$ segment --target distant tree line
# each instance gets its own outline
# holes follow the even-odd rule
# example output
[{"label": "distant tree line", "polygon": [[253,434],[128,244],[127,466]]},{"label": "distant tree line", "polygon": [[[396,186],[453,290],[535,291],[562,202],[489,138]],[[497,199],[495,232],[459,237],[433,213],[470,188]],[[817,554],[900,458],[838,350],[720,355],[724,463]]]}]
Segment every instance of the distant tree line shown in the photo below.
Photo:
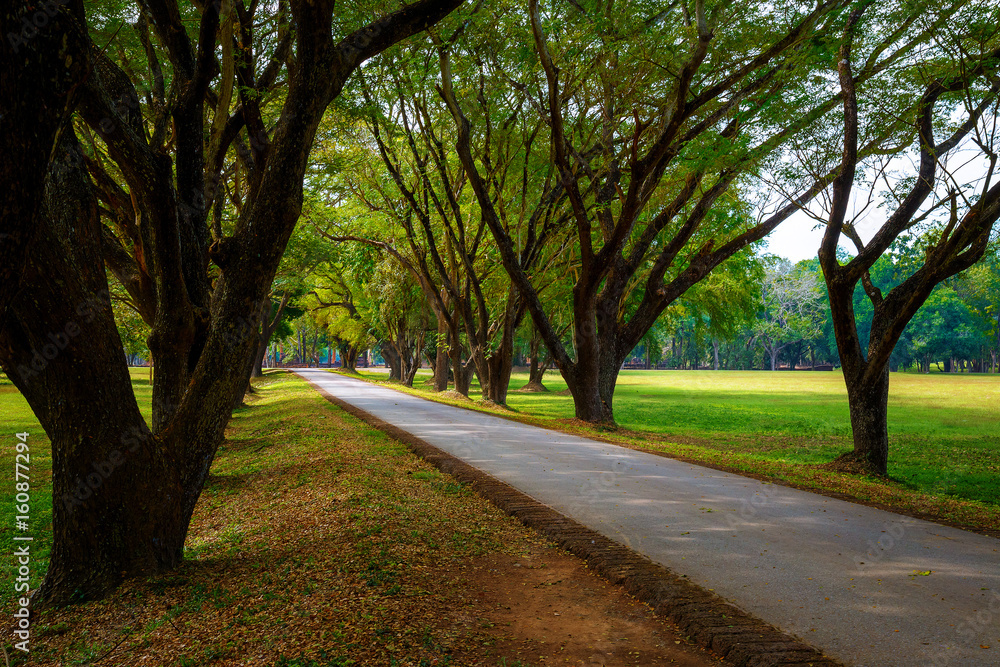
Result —
[{"label": "distant tree line", "polygon": [[[770,260],[757,300],[740,328],[722,335],[712,328],[711,317],[685,309],[657,323],[647,340],[637,346],[625,364],[627,368],[708,369],[738,370],[829,369],[841,367],[834,333],[828,297],[817,260],[802,261],[793,266],[782,260]],[[889,359],[890,371],[1000,372],[1000,266],[995,253],[976,266],[938,285],[904,330]],[[898,285],[905,276],[910,254],[919,249],[900,245],[899,252],[882,257],[872,269],[872,282],[885,289]],[[870,334],[873,312],[860,287],[854,301],[860,335],[865,338]]]}]

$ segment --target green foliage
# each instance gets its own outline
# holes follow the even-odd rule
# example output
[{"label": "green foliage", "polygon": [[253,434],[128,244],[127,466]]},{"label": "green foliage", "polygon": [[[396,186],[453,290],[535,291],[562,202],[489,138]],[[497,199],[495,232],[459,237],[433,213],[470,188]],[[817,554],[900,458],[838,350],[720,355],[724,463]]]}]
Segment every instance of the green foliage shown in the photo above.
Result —
[{"label": "green foliage", "polygon": [[934,291],[911,321],[907,327],[909,351],[914,357],[922,361],[925,370],[929,370],[929,365],[932,360],[949,360],[956,358],[967,359],[973,357],[979,349],[979,341],[972,312],[952,288],[942,285]]},{"label": "green foliage", "polygon": [[771,359],[771,370],[775,370],[775,361],[779,352],[792,344],[817,337],[822,330],[822,300],[819,278],[806,266],[793,267],[789,261],[778,258],[770,258],[763,285],[763,306],[753,326],[754,335]]}]

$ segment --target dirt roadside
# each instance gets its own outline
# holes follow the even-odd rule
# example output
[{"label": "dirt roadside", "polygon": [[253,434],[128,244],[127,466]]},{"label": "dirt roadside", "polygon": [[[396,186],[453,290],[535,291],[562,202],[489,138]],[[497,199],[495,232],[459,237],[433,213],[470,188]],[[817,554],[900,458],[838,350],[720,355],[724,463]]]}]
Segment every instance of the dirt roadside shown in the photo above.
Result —
[{"label": "dirt roadside", "polygon": [[[724,664],[709,652],[682,639],[676,625],[656,616],[651,609],[589,571],[578,558],[551,547],[539,546],[521,558],[492,555],[479,557],[467,566],[450,570],[446,574],[466,592],[469,608],[460,615],[461,622],[477,625],[487,635],[494,638],[496,655],[508,656],[508,664],[549,665],[606,666],[645,666],[674,665],[688,667],[699,667]],[[453,655],[457,664],[464,664],[461,651]]]}]

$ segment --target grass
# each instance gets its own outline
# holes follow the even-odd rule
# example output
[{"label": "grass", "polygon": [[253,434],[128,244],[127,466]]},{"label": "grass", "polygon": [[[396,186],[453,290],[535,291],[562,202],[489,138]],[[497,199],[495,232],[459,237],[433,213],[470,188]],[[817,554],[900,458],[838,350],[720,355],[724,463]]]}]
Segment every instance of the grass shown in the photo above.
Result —
[{"label": "grass", "polygon": [[[162,667],[193,665],[392,665],[499,664],[506,658],[491,648],[497,639],[464,617],[477,614],[457,573],[484,553],[517,556],[544,543],[536,535],[410,453],[404,446],[333,407],[299,378],[283,373],[265,376],[250,407],[236,411],[192,520],[183,566],[165,576],[128,581],[106,600],[36,613],[33,625],[31,665],[154,665]],[[0,395],[6,425],[31,432],[36,489],[33,528],[36,548],[49,540],[51,509],[41,462],[48,445],[18,394],[7,390]],[[10,587],[0,593],[0,608],[8,623],[4,642],[15,664],[24,664],[20,653],[10,651]],[[136,392],[148,412],[149,386],[141,370],[132,376]],[[3,526],[10,526],[10,504],[5,504]],[[38,577],[45,571],[43,560],[34,563]],[[2,455],[7,466],[11,448],[5,447]]]},{"label": "grass", "polygon": [[[859,500],[984,531],[996,531],[1000,519],[1000,376],[960,374],[892,374],[890,386],[889,419],[890,448],[889,479],[863,478],[826,471],[818,466],[851,449],[851,430],[844,383],[840,372],[686,371],[622,371],[613,402],[618,429],[595,428],[574,419],[572,396],[565,395],[566,384],[556,372],[545,375],[549,393],[508,393],[508,411],[481,404],[478,384],[470,394],[471,402],[432,394],[429,373],[420,374],[412,391],[426,397],[678,457],[760,475],[804,487],[842,493]],[[512,390],[528,382],[526,373],[514,373],[510,384]],[[365,380],[385,382],[385,374],[361,371]]]}]

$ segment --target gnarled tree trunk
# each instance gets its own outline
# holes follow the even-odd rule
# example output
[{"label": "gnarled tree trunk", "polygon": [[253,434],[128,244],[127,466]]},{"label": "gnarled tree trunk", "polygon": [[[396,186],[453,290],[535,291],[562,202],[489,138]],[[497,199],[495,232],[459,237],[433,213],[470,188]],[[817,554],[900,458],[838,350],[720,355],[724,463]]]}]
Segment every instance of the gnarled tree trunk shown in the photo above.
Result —
[{"label": "gnarled tree trunk", "polygon": [[38,240],[28,258],[25,277],[31,289],[22,291],[11,305],[11,311],[0,336],[0,363],[29,403],[52,442],[53,474],[53,549],[41,597],[57,604],[98,597],[127,577],[172,567],[180,562],[187,526],[183,503],[183,480],[172,441],[151,435],[135,401],[122,345],[116,330],[100,247],[100,222],[88,178],[76,157],[78,148],[71,129],[66,129],[46,180]]},{"label": "gnarled tree trunk", "polygon": [[[9,246],[20,258],[10,266],[22,274],[16,296],[7,288],[8,266],[0,267],[0,363],[27,399],[52,441],[54,542],[48,573],[36,599],[63,602],[102,597],[123,578],[166,570],[180,562],[188,526],[234,404],[246,388],[254,358],[258,315],[301,209],[303,180],[309,151],[322,115],[360,63],[396,42],[426,28],[454,9],[461,0],[422,0],[358,30],[336,45],[327,31],[297,30],[296,62],[273,137],[255,135],[253,194],[241,211],[232,235],[218,239],[210,253],[205,212],[204,102],[214,71],[219,4],[205,4],[195,46],[173,2],[149,3],[157,30],[174,62],[171,116],[177,162],[145,131],[134,88],[123,71],[86,39],[82,3],[70,0],[37,36],[29,36],[23,55],[8,59],[6,38],[1,66],[5,96],[21,102],[39,97],[39,131],[4,139],[11,155],[29,151],[46,159],[46,189],[15,188],[5,169],[2,191],[16,199],[0,208],[0,233],[14,235],[0,250],[5,261]],[[72,80],[84,93],[77,109],[103,141],[134,196],[144,231],[143,259],[155,279],[156,313],[149,345],[157,362],[152,429],[146,426],[135,401],[121,343],[111,313],[104,263],[110,262],[90,180],[70,125],[63,126],[62,143],[53,151],[54,132],[73,108],[61,71],[89,59],[100,64]],[[333,3],[293,3],[291,17],[302,26],[330,25]],[[41,11],[38,4],[16,3],[2,12],[4,32]],[[22,119],[27,102],[11,114],[11,122]],[[40,55],[49,65],[35,69],[33,59]],[[209,279],[209,259],[220,269]],[[16,215],[35,216],[25,221],[12,219]],[[34,215],[44,204],[45,216]]]}]

